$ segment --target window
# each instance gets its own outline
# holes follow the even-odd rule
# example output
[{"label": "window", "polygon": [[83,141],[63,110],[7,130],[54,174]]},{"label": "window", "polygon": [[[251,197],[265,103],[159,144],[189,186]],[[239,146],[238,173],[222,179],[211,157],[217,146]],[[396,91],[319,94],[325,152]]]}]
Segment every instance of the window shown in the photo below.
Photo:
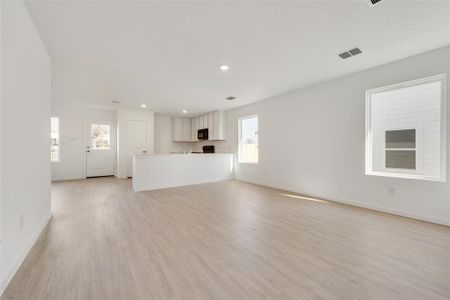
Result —
[{"label": "window", "polygon": [[402,130],[387,130],[385,133],[385,168],[396,169],[403,169],[416,170],[416,156],[417,152],[416,143],[416,129],[406,129]]},{"label": "window", "polygon": [[244,117],[239,119],[239,142],[238,159],[239,163],[258,163],[258,116],[256,115]]},{"label": "window", "polygon": [[429,180],[446,181],[446,156],[446,107],[445,92],[446,74],[431,77],[366,91],[366,174],[393,177]]},{"label": "window", "polygon": [[51,137],[50,135],[51,142],[50,149],[51,155],[50,157],[52,162],[56,162],[60,161],[60,147],[59,126],[59,118],[57,117],[52,117],[51,120]]},{"label": "window", "polygon": [[94,150],[110,150],[110,125],[108,124],[91,124],[91,149]]}]

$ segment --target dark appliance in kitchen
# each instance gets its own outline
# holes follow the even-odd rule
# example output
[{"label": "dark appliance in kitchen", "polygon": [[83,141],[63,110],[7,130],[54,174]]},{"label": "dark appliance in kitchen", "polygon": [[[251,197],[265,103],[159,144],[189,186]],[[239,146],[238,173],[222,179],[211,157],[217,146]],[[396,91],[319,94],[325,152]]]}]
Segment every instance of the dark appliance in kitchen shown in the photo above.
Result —
[{"label": "dark appliance in kitchen", "polygon": [[215,153],[215,146],[213,145],[206,145],[202,147],[203,151],[203,153]]},{"label": "dark appliance in kitchen", "polygon": [[199,129],[198,132],[198,140],[208,140],[208,128],[203,128],[205,129]]}]

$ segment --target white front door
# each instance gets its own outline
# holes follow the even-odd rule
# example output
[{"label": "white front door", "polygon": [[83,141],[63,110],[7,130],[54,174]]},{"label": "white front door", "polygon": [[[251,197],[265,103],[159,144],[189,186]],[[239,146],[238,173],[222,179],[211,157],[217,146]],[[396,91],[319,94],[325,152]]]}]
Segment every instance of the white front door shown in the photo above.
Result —
[{"label": "white front door", "polygon": [[115,156],[114,135],[113,123],[110,121],[88,120],[86,122],[86,177],[109,176],[114,175]]},{"label": "white front door", "polygon": [[127,141],[128,153],[127,176],[132,178],[133,170],[133,155],[145,155],[147,152],[147,122],[140,120],[127,120]]}]

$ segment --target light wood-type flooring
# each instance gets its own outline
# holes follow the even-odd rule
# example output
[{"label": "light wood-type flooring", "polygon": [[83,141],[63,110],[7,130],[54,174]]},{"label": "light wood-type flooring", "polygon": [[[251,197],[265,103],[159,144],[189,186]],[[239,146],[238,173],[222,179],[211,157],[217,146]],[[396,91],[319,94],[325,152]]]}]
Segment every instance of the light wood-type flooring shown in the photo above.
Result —
[{"label": "light wood-type flooring", "polygon": [[98,178],[79,181],[54,183],[52,189],[52,203],[54,216],[4,294],[2,299],[52,300],[89,299],[103,300],[116,299],[315,299],[450,299],[450,228],[410,219],[326,201],[236,181],[223,182],[136,193],[131,192],[131,181],[112,178]]}]

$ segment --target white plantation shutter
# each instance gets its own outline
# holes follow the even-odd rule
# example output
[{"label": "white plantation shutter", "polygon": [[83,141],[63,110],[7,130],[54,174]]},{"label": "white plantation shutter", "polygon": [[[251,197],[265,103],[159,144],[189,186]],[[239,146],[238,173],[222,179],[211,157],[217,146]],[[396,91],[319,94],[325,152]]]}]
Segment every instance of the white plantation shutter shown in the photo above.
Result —
[{"label": "white plantation shutter", "polygon": [[445,74],[415,81],[367,91],[366,98],[366,174],[433,180],[445,180],[445,100]]}]

